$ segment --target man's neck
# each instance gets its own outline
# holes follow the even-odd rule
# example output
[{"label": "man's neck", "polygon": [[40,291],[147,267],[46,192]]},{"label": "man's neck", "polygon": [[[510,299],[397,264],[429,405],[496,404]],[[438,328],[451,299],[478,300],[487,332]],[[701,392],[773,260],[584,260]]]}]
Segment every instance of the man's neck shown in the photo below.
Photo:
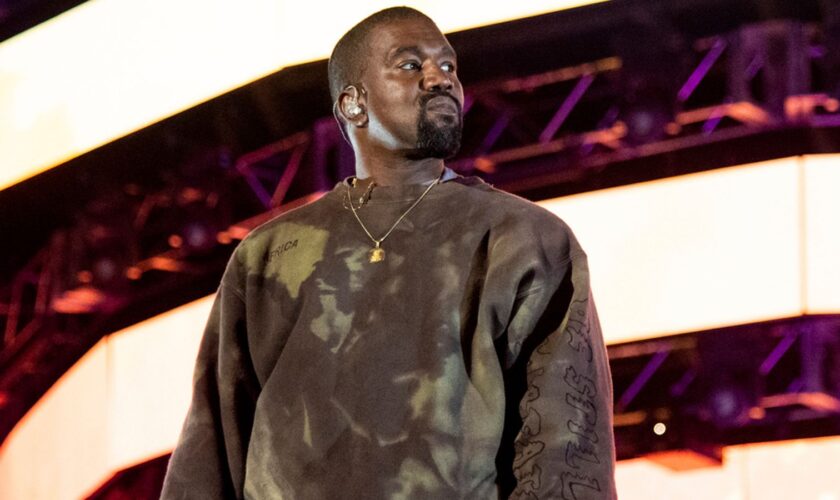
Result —
[{"label": "man's neck", "polygon": [[442,159],[430,158],[419,160],[397,159],[391,159],[387,161],[366,161],[362,158],[356,162],[356,176],[361,179],[372,178],[377,185],[384,186],[392,186],[416,184],[426,184],[440,178],[444,169],[444,163]]}]

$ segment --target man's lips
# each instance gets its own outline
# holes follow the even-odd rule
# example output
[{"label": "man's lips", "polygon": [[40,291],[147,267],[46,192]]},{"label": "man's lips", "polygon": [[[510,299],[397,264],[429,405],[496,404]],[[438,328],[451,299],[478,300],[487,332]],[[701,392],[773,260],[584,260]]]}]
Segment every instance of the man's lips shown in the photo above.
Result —
[{"label": "man's lips", "polygon": [[435,112],[458,114],[460,108],[454,98],[444,95],[438,95],[427,100],[424,106],[424,110]]}]

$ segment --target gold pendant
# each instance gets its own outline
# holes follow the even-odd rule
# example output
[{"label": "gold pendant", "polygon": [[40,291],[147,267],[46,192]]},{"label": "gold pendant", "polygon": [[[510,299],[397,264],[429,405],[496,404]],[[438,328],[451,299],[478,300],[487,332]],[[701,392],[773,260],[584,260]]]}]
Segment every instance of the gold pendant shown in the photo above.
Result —
[{"label": "gold pendant", "polygon": [[377,243],[377,246],[369,251],[369,262],[374,263],[383,261],[385,257],[385,252]]}]

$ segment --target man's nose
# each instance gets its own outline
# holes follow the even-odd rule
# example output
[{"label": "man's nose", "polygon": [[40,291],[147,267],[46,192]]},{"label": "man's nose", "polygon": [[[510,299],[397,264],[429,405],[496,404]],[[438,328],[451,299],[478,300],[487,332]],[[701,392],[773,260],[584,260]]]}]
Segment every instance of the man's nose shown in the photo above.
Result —
[{"label": "man's nose", "polygon": [[429,68],[424,68],[422,84],[423,89],[427,91],[440,90],[450,90],[453,86],[452,75],[435,65],[429,65]]}]

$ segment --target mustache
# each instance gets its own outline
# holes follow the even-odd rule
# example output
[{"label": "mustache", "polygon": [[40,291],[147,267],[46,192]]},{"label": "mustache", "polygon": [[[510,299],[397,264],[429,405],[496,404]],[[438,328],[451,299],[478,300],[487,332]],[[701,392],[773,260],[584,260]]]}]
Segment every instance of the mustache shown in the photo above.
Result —
[{"label": "mustache", "polygon": [[435,98],[440,97],[446,97],[452,100],[456,107],[460,116],[462,109],[462,105],[454,96],[447,92],[443,91],[439,92],[431,92],[420,95],[420,106],[424,111],[429,101]]}]

